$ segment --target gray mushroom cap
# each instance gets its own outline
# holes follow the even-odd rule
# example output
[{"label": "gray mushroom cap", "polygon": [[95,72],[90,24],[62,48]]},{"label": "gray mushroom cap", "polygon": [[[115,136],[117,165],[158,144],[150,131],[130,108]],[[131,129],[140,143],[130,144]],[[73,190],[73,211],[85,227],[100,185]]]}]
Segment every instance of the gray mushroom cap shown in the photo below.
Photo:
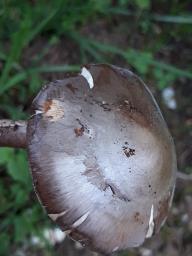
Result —
[{"label": "gray mushroom cap", "polygon": [[172,199],[174,190],[176,165],[176,157],[173,142],[159,108],[149,90],[139,78],[128,70],[105,64],[84,66],[81,73],[49,84],[42,89],[35,99],[32,106],[33,114],[28,123],[27,133],[28,143],[28,153],[34,185],[38,197],[51,219],[55,221],[69,236],[94,250],[107,253],[141,245],[145,239],[157,232],[165,221]]}]

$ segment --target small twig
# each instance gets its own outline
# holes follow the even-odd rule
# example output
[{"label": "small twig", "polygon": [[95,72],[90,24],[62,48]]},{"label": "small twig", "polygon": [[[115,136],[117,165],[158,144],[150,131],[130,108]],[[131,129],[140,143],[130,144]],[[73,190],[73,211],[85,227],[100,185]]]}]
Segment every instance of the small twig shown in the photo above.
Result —
[{"label": "small twig", "polygon": [[26,148],[26,122],[24,121],[20,121],[4,120],[0,120],[0,147],[7,147],[22,148]]},{"label": "small twig", "polygon": [[185,181],[192,181],[192,174],[188,174],[178,171],[177,174],[177,178],[181,179]]}]

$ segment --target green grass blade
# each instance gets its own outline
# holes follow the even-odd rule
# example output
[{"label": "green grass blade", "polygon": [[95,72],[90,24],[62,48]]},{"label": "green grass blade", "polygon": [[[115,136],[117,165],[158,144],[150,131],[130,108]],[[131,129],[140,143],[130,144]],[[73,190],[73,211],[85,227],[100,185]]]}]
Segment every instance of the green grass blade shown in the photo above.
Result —
[{"label": "green grass blade", "polygon": [[151,16],[153,20],[161,22],[171,23],[184,24],[192,24],[192,17],[191,15],[187,16],[180,16],[164,15],[155,14]]},{"label": "green grass blade", "polygon": [[[185,15],[163,15],[151,13],[146,14],[141,16],[144,19],[154,20],[155,21],[168,23],[185,24],[192,24],[192,15],[187,14]],[[128,11],[130,10],[114,7],[113,7],[103,10],[103,13],[108,14],[114,15],[131,16],[137,17],[138,16],[138,12]]]},{"label": "green grass blade", "polygon": [[178,77],[185,77],[191,79],[192,79],[192,71],[184,70],[181,69],[169,64],[164,63],[160,61],[152,60],[151,63],[154,67],[158,67],[166,71],[172,72],[173,73]]},{"label": "green grass blade", "polygon": [[55,65],[51,66],[52,65],[48,66],[44,66],[36,68],[34,68],[28,71],[30,73],[36,73],[34,72],[41,73],[62,72],[76,72],[80,70],[80,66],[76,65]]},{"label": "green grass blade", "polygon": [[29,69],[13,76],[8,82],[3,85],[5,86],[0,87],[0,95],[1,95],[11,88],[27,79],[28,77],[36,73],[43,73],[62,72],[76,72],[80,70],[80,66],[74,65],[61,65],[56,66],[52,65],[54,66],[45,66],[34,68]]},{"label": "green grass blade", "polygon": [[135,13],[126,9],[122,9],[121,7],[111,7],[106,9],[105,10],[104,8],[103,13],[107,14],[118,15],[129,16],[133,16],[137,13]]},{"label": "green grass blade", "polygon": [[12,87],[16,84],[21,82],[27,78],[27,73],[25,72],[21,72],[23,73],[20,73],[14,76],[10,79],[9,79],[7,83],[6,83],[2,86],[0,88],[0,95],[4,93],[6,91]]},{"label": "green grass blade", "polygon": [[58,11],[58,9],[54,10],[45,18],[45,19],[41,21],[39,25],[33,30],[31,30],[31,32],[28,36],[27,40],[25,42],[25,46],[37,36],[44,28],[50,21],[54,18]]},{"label": "green grass blade", "polygon": [[[12,63],[17,62],[21,54],[23,48],[27,46],[29,43],[31,41],[40,33],[47,24],[56,14],[58,10],[59,9],[56,9],[51,12],[35,29],[31,29],[31,21],[26,16],[26,20],[21,21],[20,30],[15,33],[12,37],[12,40],[11,49],[4,68],[1,75],[0,82],[0,92],[5,90],[4,89],[5,84],[6,86],[6,81],[9,80],[9,75],[10,71],[12,68]],[[12,84],[12,78],[9,83]]]},{"label": "green grass blade", "polygon": [[[128,62],[129,60],[132,65],[130,56],[131,57],[137,58],[142,57],[142,52],[132,49],[130,49],[127,51],[122,50],[114,46],[113,46],[106,44],[101,44],[101,43],[89,40],[90,43],[99,50],[105,52],[110,52],[110,53],[119,55],[126,59]],[[157,67],[169,72],[171,72],[177,76],[178,77],[185,77],[191,79],[192,79],[192,71],[184,70],[181,69],[169,64],[164,63],[160,61],[158,61],[152,58],[150,60],[150,58],[146,61],[148,61],[148,63],[155,67]]]}]

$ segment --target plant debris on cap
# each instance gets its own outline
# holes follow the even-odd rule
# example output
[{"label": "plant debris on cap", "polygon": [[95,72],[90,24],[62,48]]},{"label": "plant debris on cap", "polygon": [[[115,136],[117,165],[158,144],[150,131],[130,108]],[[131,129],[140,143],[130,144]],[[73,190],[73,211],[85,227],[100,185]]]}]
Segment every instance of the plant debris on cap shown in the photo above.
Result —
[{"label": "plant debris on cap", "polygon": [[79,74],[49,84],[43,88],[35,99],[32,106],[33,114],[28,123],[27,133],[28,147],[28,153],[34,185],[38,198],[52,220],[56,222],[71,238],[96,251],[107,253],[141,245],[146,238],[150,237],[157,232],[165,221],[173,196],[175,180],[176,160],[173,141],[158,106],[149,90],[139,78],[128,70],[105,64],[85,66]]}]

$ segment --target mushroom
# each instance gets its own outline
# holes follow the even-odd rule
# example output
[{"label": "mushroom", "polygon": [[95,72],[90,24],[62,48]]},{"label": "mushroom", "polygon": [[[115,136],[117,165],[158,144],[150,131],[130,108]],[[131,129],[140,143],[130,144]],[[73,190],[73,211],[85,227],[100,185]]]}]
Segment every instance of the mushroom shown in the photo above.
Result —
[{"label": "mushroom", "polygon": [[63,80],[54,82],[43,88],[33,102],[33,114],[28,123],[27,134],[28,154],[36,193],[51,219],[57,223],[71,238],[97,251],[108,253],[141,245],[145,239],[158,232],[165,220],[172,200],[175,182],[176,160],[173,142],[161,113],[154,99],[149,90],[139,78],[128,70],[108,65],[101,64],[84,66],[81,73],[72,77],[67,77]]},{"label": "mushroom", "polygon": [[128,70],[110,65],[102,64],[92,65],[83,66],[81,73],[73,76],[67,76],[62,80],[53,82],[45,86],[33,101],[32,108],[32,115],[27,124],[27,149],[35,191],[42,205],[52,220],[73,239],[80,242],[83,246],[87,246],[93,250],[106,254],[141,245],[148,238],[159,231],[166,219],[173,197],[176,173],[176,159],[173,141],[157,104],[146,85],[134,74]]}]

